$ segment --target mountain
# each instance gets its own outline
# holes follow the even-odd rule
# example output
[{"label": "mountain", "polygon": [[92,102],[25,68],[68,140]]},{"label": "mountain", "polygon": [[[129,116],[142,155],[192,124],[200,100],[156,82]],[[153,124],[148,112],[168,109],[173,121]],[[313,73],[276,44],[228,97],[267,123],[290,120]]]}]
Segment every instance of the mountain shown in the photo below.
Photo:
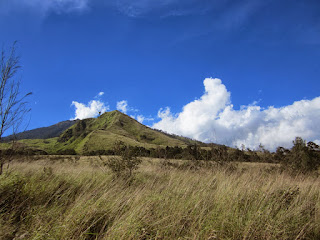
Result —
[{"label": "mountain", "polygon": [[[200,145],[203,143],[187,138],[169,134],[153,129],[142,124],[130,117],[116,110],[115,111],[107,112],[96,118],[91,118],[82,120],[74,121],[73,124],[57,137],[45,139],[27,139],[19,141],[30,147],[47,151],[47,152],[52,154],[64,152],[75,152],[79,154],[88,154],[103,150],[112,150],[115,145],[115,143],[120,141],[127,145],[132,146],[143,147],[147,149],[156,148],[165,148],[166,146],[175,147],[175,146],[184,147],[188,145],[196,143]],[[39,132],[41,136],[41,129],[35,129],[34,131]]]},{"label": "mountain", "polygon": [[45,139],[58,137],[67,129],[76,123],[79,120],[69,120],[67,121],[63,121],[48,127],[44,127],[26,131],[24,132],[19,133],[14,136],[12,135],[2,138],[2,141],[5,142],[11,141],[13,138],[17,140],[26,139]]}]

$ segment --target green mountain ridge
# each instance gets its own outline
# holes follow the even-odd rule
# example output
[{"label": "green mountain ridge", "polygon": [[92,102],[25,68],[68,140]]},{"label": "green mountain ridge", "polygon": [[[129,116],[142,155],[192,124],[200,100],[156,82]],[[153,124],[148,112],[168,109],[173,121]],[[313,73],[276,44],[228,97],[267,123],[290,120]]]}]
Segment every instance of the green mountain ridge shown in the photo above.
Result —
[{"label": "green mountain ridge", "polygon": [[78,154],[92,154],[98,151],[105,151],[112,150],[116,143],[120,141],[125,145],[136,147],[143,147],[147,149],[155,148],[176,147],[174,146],[183,147],[192,144],[205,145],[204,143],[183,137],[169,134],[153,129],[142,124],[127,115],[115,110],[116,111],[107,112],[96,118],[91,118],[77,121],[77,122],[67,129],[58,137],[46,139],[26,139],[18,141],[28,147],[43,150],[51,154],[74,152]]}]

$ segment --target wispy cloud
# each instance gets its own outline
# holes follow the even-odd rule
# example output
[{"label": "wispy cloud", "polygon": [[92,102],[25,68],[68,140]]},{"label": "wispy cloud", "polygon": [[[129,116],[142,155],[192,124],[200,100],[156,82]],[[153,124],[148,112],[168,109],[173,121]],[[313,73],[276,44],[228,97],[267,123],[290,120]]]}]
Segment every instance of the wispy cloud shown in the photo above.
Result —
[{"label": "wispy cloud", "polygon": [[105,93],[104,92],[100,92],[95,96],[96,100],[98,97],[98,99],[102,97]]},{"label": "wispy cloud", "polygon": [[122,100],[122,101],[117,102],[116,106],[117,110],[118,110],[126,114],[128,110],[128,102],[126,100]]},{"label": "wispy cloud", "polygon": [[126,100],[121,100],[123,101],[118,101],[116,105],[117,110],[118,110],[126,114],[129,112],[139,112],[139,110],[135,108],[128,105],[128,101]]},{"label": "wispy cloud", "polygon": [[143,122],[145,119],[146,118],[142,115],[138,115],[137,117],[137,121],[139,121],[140,123],[144,123]]},{"label": "wispy cloud", "polygon": [[0,14],[10,14],[13,12],[32,12],[39,15],[44,16],[48,14],[49,12],[62,13],[77,12],[81,12],[88,9],[88,2],[91,0],[2,0],[0,3]]},{"label": "wispy cloud", "polygon": [[192,0],[186,0],[182,2],[178,0],[166,0],[162,1],[148,0],[138,0],[134,1],[126,0],[117,0],[116,2],[115,0],[116,6],[120,12],[128,16],[133,17],[139,17],[154,13],[157,11],[157,14],[166,12],[166,15],[170,15],[170,11],[174,15],[181,15],[183,11],[183,10],[176,7],[173,9],[171,9],[173,6],[180,2],[180,6],[187,5],[196,1]]},{"label": "wispy cloud", "polygon": [[135,119],[139,122],[142,123],[146,121],[154,121],[154,118],[150,117],[147,117],[141,114],[137,114],[138,111],[139,113],[139,110],[135,108],[129,106],[127,100],[121,100],[123,101],[118,101],[116,106],[117,110],[118,110],[126,114],[130,112],[132,113],[134,113],[129,116]]},{"label": "wispy cloud", "polygon": [[144,117],[146,116],[139,114],[141,115],[133,116],[136,120],[137,119],[138,122],[143,123],[146,121],[150,121],[148,122],[153,121],[154,121],[154,118],[150,117]]},{"label": "wispy cloud", "polygon": [[244,0],[239,3],[231,0],[222,0],[218,1],[212,0],[205,1],[191,0],[165,0],[160,2],[153,0],[138,0],[134,1],[126,0],[109,1],[108,4],[110,5],[114,4],[120,12],[128,16],[133,17],[153,16],[168,17],[176,17],[192,15],[201,15],[209,13],[214,18],[213,25],[216,23],[225,27],[230,27],[234,25],[238,25],[248,20],[249,17],[257,11],[261,9],[261,7],[273,0]]},{"label": "wispy cloud", "polygon": [[[45,15],[51,12],[60,13],[81,12],[89,9],[89,6],[110,7],[115,8],[121,13],[130,17],[156,16],[159,17],[184,16],[188,15],[203,14],[211,10],[220,11],[224,10],[226,6],[233,2],[230,0],[222,0],[218,1],[212,0],[205,1],[191,0],[165,0],[161,1],[149,0],[137,0],[133,1],[129,0],[113,0],[107,1],[85,0],[2,0],[0,3],[0,13],[8,13],[16,11],[20,12],[23,11],[33,11]],[[251,3],[256,2],[264,2],[261,0],[246,0],[244,5],[250,5],[247,2]]]},{"label": "wispy cloud", "polygon": [[270,2],[270,0],[247,0],[245,1],[228,3],[227,7],[224,6],[221,10],[217,16],[215,23],[212,25],[216,28],[220,28],[227,29],[227,30],[237,28],[245,24],[251,19],[254,14],[261,10],[263,6],[264,6]]},{"label": "wispy cloud", "polygon": [[160,17],[174,17],[192,15],[200,14],[204,14],[213,9],[219,9],[223,6],[232,0],[222,0],[218,1],[212,0],[205,1],[191,0],[183,0],[185,1],[177,0],[166,0],[162,1],[148,0],[138,0],[134,1],[126,0],[109,1],[108,4],[110,5],[114,4],[120,12],[128,16],[133,17],[155,16]]},{"label": "wispy cloud", "polygon": [[171,113],[170,108],[160,109],[157,115],[161,120],[153,125],[153,127],[169,132],[193,138],[207,142],[213,142],[240,147],[243,143],[246,147],[255,148],[261,143],[269,149],[274,150],[278,146],[289,147],[296,136],[300,136],[309,141],[320,142],[320,128],[318,121],[320,118],[320,96],[311,100],[303,100],[295,102],[291,105],[278,108],[271,106],[265,109],[256,105],[251,105],[243,106],[238,110],[234,109],[231,103],[231,95],[220,79],[208,78],[204,80],[205,93],[201,98],[186,104],[183,108],[182,112],[175,114]]}]

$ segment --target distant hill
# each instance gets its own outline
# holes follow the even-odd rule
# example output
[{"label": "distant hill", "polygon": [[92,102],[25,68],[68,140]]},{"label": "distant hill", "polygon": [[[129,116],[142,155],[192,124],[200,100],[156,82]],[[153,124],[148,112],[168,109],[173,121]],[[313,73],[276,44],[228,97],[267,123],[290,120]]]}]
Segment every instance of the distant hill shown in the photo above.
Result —
[{"label": "distant hill", "polygon": [[44,127],[26,131],[21,133],[19,133],[14,136],[11,135],[3,138],[2,139],[3,142],[12,141],[13,137],[17,140],[26,139],[45,139],[58,137],[67,129],[76,123],[79,120],[72,120],[74,121],[68,120],[70,121],[63,121],[48,127]]},{"label": "distant hill", "polygon": [[[66,125],[62,124],[60,130],[65,129],[59,136],[57,131],[50,135],[46,132],[46,136],[51,136],[45,139],[43,130],[47,130],[47,128],[43,128],[31,130],[39,134],[33,134],[33,136],[41,136],[41,139],[31,139],[31,136],[27,139],[19,141],[30,147],[47,151],[47,152],[52,154],[61,152],[74,151],[79,154],[89,154],[96,151],[113,149],[116,142],[121,141],[126,145],[133,146],[143,147],[147,149],[154,148],[165,148],[166,146],[175,147],[175,146],[184,147],[191,144],[206,145],[201,142],[179,136],[169,134],[153,129],[142,124],[127,115],[115,110],[116,111],[107,112],[96,118],[92,118],[70,122],[71,121],[65,121]],[[64,128],[69,124],[70,124],[69,128]],[[52,127],[58,125],[58,124],[51,126]]]},{"label": "distant hill", "polygon": [[113,148],[114,145],[118,140],[129,146],[137,146],[147,148],[153,148],[171,146],[186,146],[195,143],[195,141],[190,139],[167,134],[161,132],[150,128],[140,123],[134,119],[116,110],[102,114],[99,118],[84,119],[78,122],[63,133],[57,140],[58,143],[64,145],[64,148],[72,148],[78,153],[83,153],[101,150],[109,150]]}]

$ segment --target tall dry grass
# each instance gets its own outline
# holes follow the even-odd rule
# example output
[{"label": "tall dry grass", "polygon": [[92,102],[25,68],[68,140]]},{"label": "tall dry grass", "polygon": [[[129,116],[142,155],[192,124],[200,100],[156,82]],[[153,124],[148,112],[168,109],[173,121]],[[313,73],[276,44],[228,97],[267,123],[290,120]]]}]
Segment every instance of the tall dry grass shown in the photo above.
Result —
[{"label": "tall dry grass", "polygon": [[[94,158],[83,158],[77,162],[57,160],[41,160],[29,162],[14,162],[0,180],[0,239],[320,239],[320,182],[318,177],[302,175],[293,176],[277,170],[275,166],[251,164],[236,167],[222,166],[201,167],[193,170],[165,165],[159,160],[145,159],[134,177],[129,179],[116,178]],[[178,165],[187,165],[182,160]]]}]

